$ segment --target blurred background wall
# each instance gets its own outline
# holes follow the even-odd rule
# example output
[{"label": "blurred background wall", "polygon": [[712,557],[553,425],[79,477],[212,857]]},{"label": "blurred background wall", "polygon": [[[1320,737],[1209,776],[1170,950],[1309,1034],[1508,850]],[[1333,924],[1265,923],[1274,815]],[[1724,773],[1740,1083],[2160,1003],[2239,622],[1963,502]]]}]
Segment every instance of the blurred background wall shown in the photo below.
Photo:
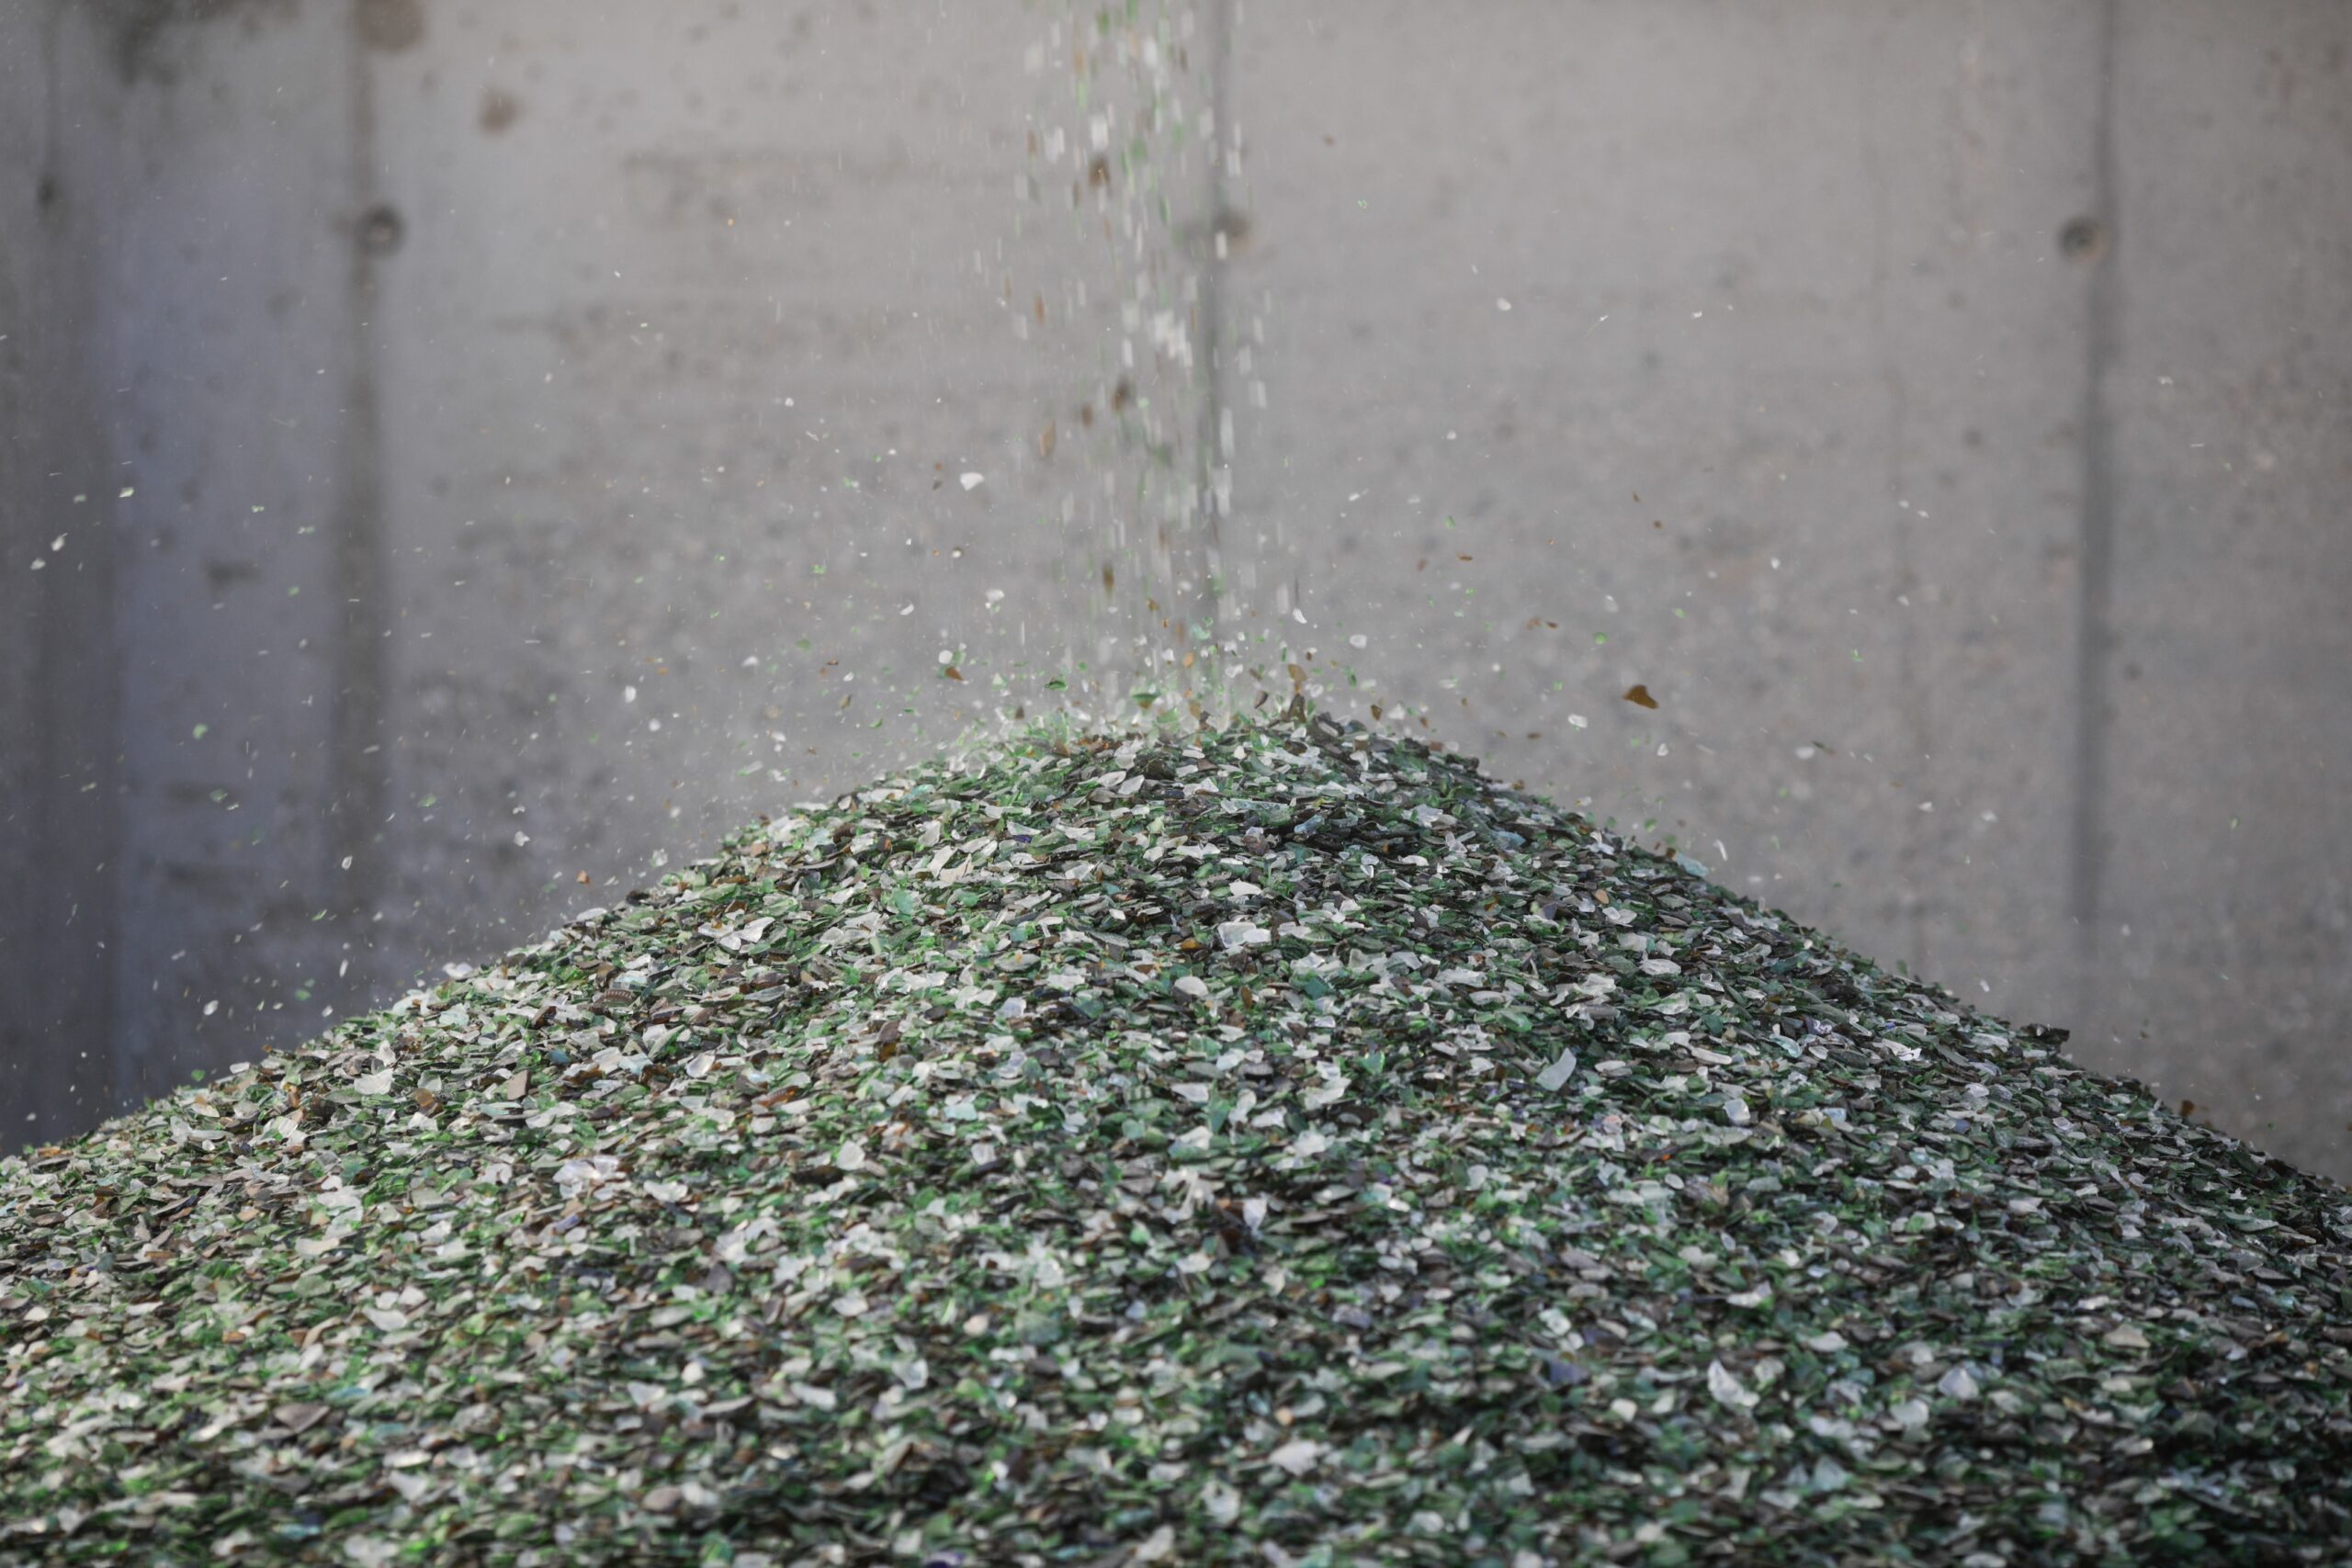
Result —
[{"label": "blurred background wall", "polygon": [[[2352,10],[2323,0],[1948,0],[1905,5],[1357,0],[1159,6],[1188,51],[1183,87],[1240,130],[1242,159],[1169,184],[1232,416],[1229,628],[1277,662],[1306,658],[1328,703],[1416,715],[1493,769],[1699,857],[1722,880],[2003,1015],[2071,1028],[2074,1051],[2305,1166],[2352,1175]],[[1061,57],[1084,40],[1060,6],[485,0],[0,0],[0,1107],[12,1147],[74,1134],[118,1109],[537,932],[759,811],[847,787],[1038,698],[1062,660],[1098,654],[1101,539],[1062,519],[1102,487],[1083,440],[1135,325],[1107,310],[1128,273],[1171,256],[1119,250],[1035,135],[1086,133]]]}]

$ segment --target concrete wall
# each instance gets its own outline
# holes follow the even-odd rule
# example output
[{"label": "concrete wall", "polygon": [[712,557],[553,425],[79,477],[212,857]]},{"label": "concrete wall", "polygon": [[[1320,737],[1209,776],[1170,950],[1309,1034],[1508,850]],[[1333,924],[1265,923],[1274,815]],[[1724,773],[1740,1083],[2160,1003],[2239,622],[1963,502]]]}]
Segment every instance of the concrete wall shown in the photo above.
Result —
[{"label": "concrete wall", "polygon": [[[1498,770],[1678,841],[1726,880],[2008,1015],[2070,1026],[2086,1061],[2145,1078],[2302,1164],[2352,1172],[2352,1062],[2329,1030],[2349,1010],[2352,542],[2341,520],[2352,346],[2352,14],[2328,5],[2023,0],[1893,6],[1247,6],[1223,89],[1247,155],[1225,172],[1229,260],[1206,260],[1215,184],[1196,143],[1154,152],[1170,218],[1129,233],[1130,186],[1080,187],[1028,136],[1084,131],[1055,7],[471,5],[454,0],[86,6],[28,0],[0,14],[0,761],[7,767],[0,1018],[21,1136],[40,1138],[513,940],[757,810],[850,784],[1037,695],[1041,677],[1146,626],[1152,544],[1107,407],[1137,296],[1210,314],[1235,429],[1225,625],[1260,657],[1308,646]],[[1167,81],[1194,118],[1218,98],[1216,8],[1201,5]],[[1154,418],[1192,419],[1185,386],[1136,374]]]}]

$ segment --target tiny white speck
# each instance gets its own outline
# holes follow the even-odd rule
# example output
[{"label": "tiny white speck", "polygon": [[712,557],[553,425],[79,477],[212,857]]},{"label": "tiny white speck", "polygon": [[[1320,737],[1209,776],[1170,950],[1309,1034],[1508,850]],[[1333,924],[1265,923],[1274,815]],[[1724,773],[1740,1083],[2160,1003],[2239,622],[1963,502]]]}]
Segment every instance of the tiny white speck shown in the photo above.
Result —
[{"label": "tiny white speck", "polygon": [[975,489],[984,482],[984,475],[976,471],[967,471],[960,475],[960,482],[964,490],[967,491]]}]

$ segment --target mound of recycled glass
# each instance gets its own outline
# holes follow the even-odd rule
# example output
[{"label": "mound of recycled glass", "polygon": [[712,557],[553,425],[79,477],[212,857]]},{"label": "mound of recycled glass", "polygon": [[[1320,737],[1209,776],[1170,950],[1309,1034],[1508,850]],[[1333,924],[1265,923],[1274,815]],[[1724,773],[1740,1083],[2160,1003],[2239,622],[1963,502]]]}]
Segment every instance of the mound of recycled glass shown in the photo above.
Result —
[{"label": "mound of recycled glass", "polygon": [[2352,1198],[2065,1061],[2054,1033],[1988,1018],[1443,753],[1319,720],[1088,738],[1041,732],[753,827],[716,856],[473,974],[0,1169],[0,1562],[1317,1563],[2336,1562],[2352,1545]]}]

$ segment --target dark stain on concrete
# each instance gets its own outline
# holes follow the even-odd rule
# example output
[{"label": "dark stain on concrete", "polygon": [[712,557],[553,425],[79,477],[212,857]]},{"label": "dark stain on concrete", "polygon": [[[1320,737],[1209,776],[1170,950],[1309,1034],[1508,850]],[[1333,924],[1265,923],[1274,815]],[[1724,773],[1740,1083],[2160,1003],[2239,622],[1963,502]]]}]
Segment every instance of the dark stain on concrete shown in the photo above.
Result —
[{"label": "dark stain on concrete", "polygon": [[422,0],[358,0],[355,14],[355,23],[361,40],[370,48],[390,52],[399,52],[420,44],[425,33],[425,16]]},{"label": "dark stain on concrete", "polygon": [[405,224],[398,209],[389,203],[379,202],[369,206],[360,216],[355,226],[355,238],[360,252],[368,256],[386,256],[397,252],[404,239]]},{"label": "dark stain on concrete", "polygon": [[2088,213],[2073,218],[2061,228],[2057,238],[2061,253],[2070,260],[2085,265],[2095,264],[2104,258],[2108,242],[2107,225],[2098,218]]},{"label": "dark stain on concrete", "polygon": [[485,88],[479,113],[479,126],[483,132],[493,135],[501,133],[510,128],[520,115],[522,106],[515,96],[496,87]]},{"label": "dark stain on concrete", "polygon": [[170,79],[174,69],[164,44],[168,33],[177,27],[233,22],[252,28],[293,17],[298,0],[96,0],[91,9],[110,30],[115,41],[116,64],[124,84],[132,85],[143,78]]}]

